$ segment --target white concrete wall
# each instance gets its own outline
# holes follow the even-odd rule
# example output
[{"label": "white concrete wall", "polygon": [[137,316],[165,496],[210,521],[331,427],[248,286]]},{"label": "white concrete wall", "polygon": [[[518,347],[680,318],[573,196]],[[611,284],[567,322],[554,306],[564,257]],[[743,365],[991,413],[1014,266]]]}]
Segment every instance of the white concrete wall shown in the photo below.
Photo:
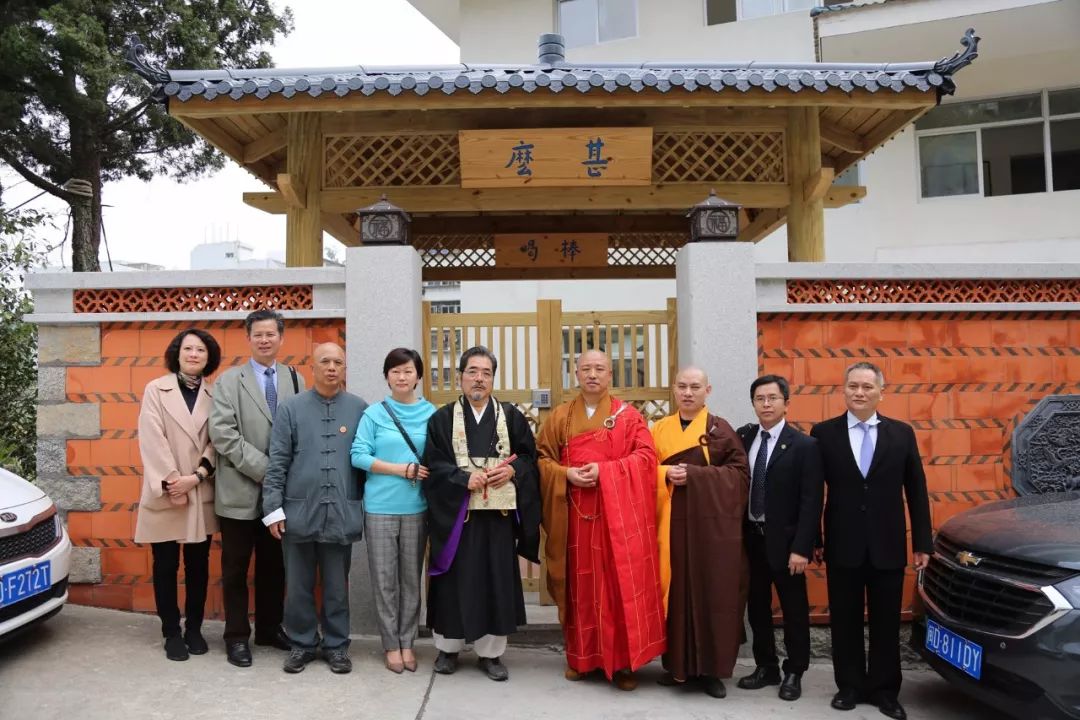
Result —
[{"label": "white concrete wall", "polygon": [[[703,0],[638,0],[638,36],[585,47],[568,48],[568,62],[674,60],[721,61],[759,59],[782,60],[812,60],[814,56],[813,31],[809,13],[805,11],[706,27]],[[556,32],[555,0],[461,0],[460,46],[462,62],[494,62],[501,63],[536,62],[539,33]]]}]

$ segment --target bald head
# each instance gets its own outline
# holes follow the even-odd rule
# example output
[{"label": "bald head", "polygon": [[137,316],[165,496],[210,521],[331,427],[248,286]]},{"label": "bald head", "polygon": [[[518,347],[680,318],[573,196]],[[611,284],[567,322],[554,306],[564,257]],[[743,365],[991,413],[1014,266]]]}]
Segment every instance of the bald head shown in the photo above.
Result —
[{"label": "bald head", "polygon": [[323,343],[316,346],[312,352],[313,366],[312,364],[315,389],[321,395],[331,397],[337,394],[343,385],[345,374],[345,354],[343,349],[335,343]]},{"label": "bald head", "polygon": [[700,368],[693,366],[686,366],[677,373],[674,384],[673,391],[681,418],[689,421],[697,417],[704,407],[711,390],[707,374]]},{"label": "bald head", "polygon": [[586,350],[578,356],[576,366],[576,375],[580,389],[585,400],[590,405],[594,405],[609,390],[612,379],[612,367],[610,359],[605,352],[597,350]]}]

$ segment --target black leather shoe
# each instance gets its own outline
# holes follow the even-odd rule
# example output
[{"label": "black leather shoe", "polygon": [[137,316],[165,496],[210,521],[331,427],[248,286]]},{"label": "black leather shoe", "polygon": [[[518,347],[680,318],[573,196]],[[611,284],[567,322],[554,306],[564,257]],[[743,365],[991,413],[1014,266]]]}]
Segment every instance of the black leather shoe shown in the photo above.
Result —
[{"label": "black leather shoe", "polygon": [[312,661],[316,658],[315,652],[297,648],[293,648],[283,664],[283,669],[286,673],[295,674],[303,671],[308,663]]},{"label": "black leather shoe", "polygon": [[501,663],[501,657],[491,658],[485,658],[481,657],[478,662],[478,666],[492,681],[506,681],[509,676],[508,669]]},{"label": "black leather shoe", "polygon": [[434,663],[433,668],[436,673],[449,675],[454,673],[457,669],[458,653],[446,653],[440,650]]},{"label": "black leather shoe", "polygon": [[703,691],[712,697],[721,699],[726,697],[726,689],[723,683],[719,678],[708,676],[704,676],[700,678]]},{"label": "black leather shoe", "polygon": [[764,666],[757,666],[751,675],[740,678],[737,683],[737,687],[743,689],[754,690],[773,685],[778,685],[781,681],[779,668],[772,666],[768,667]]},{"label": "black leather shoe", "polygon": [[188,652],[192,655],[202,655],[207,653],[209,649],[206,641],[198,628],[185,630],[184,639]]},{"label": "black leather shoe", "polygon": [[785,673],[781,683],[778,695],[780,699],[787,701],[793,701],[798,700],[801,696],[801,673]]},{"label": "black leather shoe", "polygon": [[230,664],[239,667],[250,667],[252,664],[252,657],[249,645],[246,641],[234,641],[227,644],[227,659]]},{"label": "black leather shoe", "polygon": [[906,720],[907,716],[905,710],[897,700],[892,698],[885,698],[878,701],[877,705],[879,710],[882,714],[895,720]]},{"label": "black leather shoe", "polygon": [[346,674],[351,672],[352,668],[352,663],[345,648],[336,648],[323,651],[324,658],[330,667],[331,672],[338,674]]},{"label": "black leather shoe", "polygon": [[685,681],[680,681],[670,672],[665,671],[657,681],[658,684],[665,687],[672,687],[684,685]]},{"label": "black leather shoe", "polygon": [[174,661],[185,661],[189,659],[189,652],[183,639],[178,636],[173,637],[168,637],[164,639],[164,647],[167,658]]},{"label": "black leather shoe", "polygon": [[279,626],[274,635],[269,637],[262,637],[256,636],[255,641],[255,645],[260,646],[269,646],[288,651],[292,649],[292,644],[287,635],[283,627]]},{"label": "black leather shoe", "polygon": [[835,694],[831,702],[831,707],[838,710],[847,711],[855,709],[858,702],[858,695],[855,691],[849,690],[841,690]]}]

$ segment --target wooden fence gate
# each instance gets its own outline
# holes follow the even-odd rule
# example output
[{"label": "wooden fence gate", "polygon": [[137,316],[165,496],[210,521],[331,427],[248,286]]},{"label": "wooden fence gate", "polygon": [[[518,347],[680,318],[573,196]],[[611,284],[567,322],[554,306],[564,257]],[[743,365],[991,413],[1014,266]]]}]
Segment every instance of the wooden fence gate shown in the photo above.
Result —
[{"label": "wooden fence gate", "polygon": [[[494,395],[501,401],[514,403],[524,414],[537,433],[553,407],[571,398],[576,389],[574,366],[577,355],[588,348],[606,350],[613,363],[612,393],[635,406],[650,423],[671,413],[671,384],[677,365],[677,320],[675,299],[668,299],[666,310],[563,312],[560,300],[538,300],[536,312],[433,314],[430,301],[423,304],[422,355],[428,367],[423,380],[424,396],[437,406],[456,400],[460,394],[456,366],[462,351],[478,344],[490,349],[499,360],[494,380]],[[549,604],[541,566],[523,567],[522,578],[526,592],[539,592],[542,603]],[[548,389],[551,403],[542,407],[534,403],[534,390]]]}]

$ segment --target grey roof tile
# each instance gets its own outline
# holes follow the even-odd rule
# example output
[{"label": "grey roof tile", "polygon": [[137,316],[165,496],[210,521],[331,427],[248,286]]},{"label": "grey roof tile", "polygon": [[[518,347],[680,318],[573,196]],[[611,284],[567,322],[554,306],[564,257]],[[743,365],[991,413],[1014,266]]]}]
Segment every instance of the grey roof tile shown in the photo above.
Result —
[{"label": "grey roof tile", "polygon": [[976,58],[979,39],[970,28],[962,40],[963,49],[952,56],[938,61],[893,63],[812,63],[753,61],[707,63],[679,61],[631,63],[573,64],[562,62],[535,65],[467,64],[422,67],[400,66],[370,66],[294,69],[165,70],[148,62],[138,38],[129,39],[127,62],[154,86],[154,98],[163,101],[170,99],[183,103],[201,94],[207,100],[253,96],[261,100],[277,95],[287,98],[304,93],[313,97],[332,92],[340,98],[355,92],[367,96],[379,93],[424,95],[435,89],[447,94],[521,91],[558,93],[568,88],[583,93],[613,93],[627,88],[632,92],[746,92],[755,87],[771,93],[825,92],[835,87],[846,93],[913,90],[924,93],[951,94],[955,89],[952,76]]}]

